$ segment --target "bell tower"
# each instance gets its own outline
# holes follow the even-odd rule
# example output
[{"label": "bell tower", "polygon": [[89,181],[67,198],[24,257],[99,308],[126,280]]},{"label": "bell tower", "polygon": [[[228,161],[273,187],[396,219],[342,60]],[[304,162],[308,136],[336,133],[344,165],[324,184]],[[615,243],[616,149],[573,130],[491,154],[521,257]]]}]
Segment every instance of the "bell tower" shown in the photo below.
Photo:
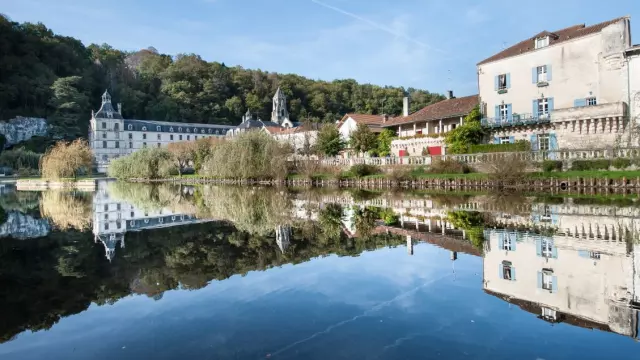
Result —
[{"label": "bell tower", "polygon": [[292,127],[292,123],[289,119],[289,115],[287,109],[286,98],[283,92],[279,86],[273,98],[272,110],[271,121],[280,125],[283,127]]}]

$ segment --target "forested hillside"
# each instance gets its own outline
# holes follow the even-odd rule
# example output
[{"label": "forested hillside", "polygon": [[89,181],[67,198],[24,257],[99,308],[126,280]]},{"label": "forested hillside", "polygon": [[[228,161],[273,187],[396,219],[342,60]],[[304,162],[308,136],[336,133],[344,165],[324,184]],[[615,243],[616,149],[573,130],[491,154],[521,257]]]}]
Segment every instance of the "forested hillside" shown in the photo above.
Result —
[{"label": "forested hillside", "polygon": [[421,90],[360,84],[353,80],[318,81],[291,74],[280,74],[237,67],[228,67],[221,63],[204,61],[196,54],[164,55],[151,48],[135,52],[126,52],[115,49],[106,44],[85,46],[77,39],[55,34],[43,24],[16,23],[0,15],[0,120],[6,120],[16,116],[31,116],[46,117],[54,127],[55,132],[66,137],[85,136],[91,109],[98,110],[101,92],[108,88],[115,101],[123,103],[123,115],[128,118],[191,122],[237,124],[248,108],[257,113],[264,119],[270,118],[271,98],[279,85],[287,96],[290,115],[293,121],[335,121],[348,112],[400,114],[405,90],[410,93],[412,112],[444,97]]}]

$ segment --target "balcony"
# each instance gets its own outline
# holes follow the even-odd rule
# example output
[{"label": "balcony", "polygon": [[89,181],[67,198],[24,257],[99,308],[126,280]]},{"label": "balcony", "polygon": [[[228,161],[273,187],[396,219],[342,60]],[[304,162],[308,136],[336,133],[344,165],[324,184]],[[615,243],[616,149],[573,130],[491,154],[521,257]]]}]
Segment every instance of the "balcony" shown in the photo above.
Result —
[{"label": "balcony", "polygon": [[627,105],[623,102],[617,102],[615,103],[608,103],[597,105],[572,107],[560,109],[556,109],[551,116],[551,121],[554,122],[597,119],[614,118],[625,117],[627,113]]},{"label": "balcony", "polygon": [[487,118],[483,118],[481,121],[481,125],[484,127],[491,127],[489,128],[501,127],[516,126],[529,125],[542,124],[551,122],[552,114],[542,114],[544,115],[533,114],[517,113],[519,114],[514,114],[507,117]]}]

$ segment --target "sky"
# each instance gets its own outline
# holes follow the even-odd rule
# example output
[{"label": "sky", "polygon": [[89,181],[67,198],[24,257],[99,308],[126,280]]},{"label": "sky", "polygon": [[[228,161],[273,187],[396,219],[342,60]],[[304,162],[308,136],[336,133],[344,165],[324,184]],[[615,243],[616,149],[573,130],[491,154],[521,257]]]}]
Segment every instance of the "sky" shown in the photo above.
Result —
[{"label": "sky", "polygon": [[56,33],[77,38],[86,44],[107,43],[118,49],[132,51],[152,46],[164,54],[193,53],[201,55],[205,60],[223,62],[227,65],[302,75],[314,79],[329,80],[351,78],[363,83],[420,88],[439,93],[453,90],[455,95],[463,96],[477,93],[476,63],[504,49],[544,30],[551,31],[582,23],[592,24],[627,15],[632,18],[632,41],[640,44],[640,24],[634,28],[634,19],[640,19],[640,0],[535,0],[206,0],[0,0],[0,12],[19,22],[42,22]]}]

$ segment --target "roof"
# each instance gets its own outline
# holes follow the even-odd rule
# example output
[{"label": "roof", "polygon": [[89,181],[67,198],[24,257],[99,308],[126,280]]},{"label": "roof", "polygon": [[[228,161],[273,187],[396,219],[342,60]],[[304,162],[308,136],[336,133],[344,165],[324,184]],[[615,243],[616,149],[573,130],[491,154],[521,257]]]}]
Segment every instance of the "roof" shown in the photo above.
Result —
[{"label": "roof", "polygon": [[124,126],[125,130],[132,131],[166,132],[182,132],[198,134],[199,133],[210,133],[208,130],[216,131],[223,134],[228,130],[233,128],[233,126],[225,125],[206,124],[170,122],[147,120],[124,119]]},{"label": "roof", "polygon": [[255,120],[246,120],[237,126],[236,129],[246,129],[253,128],[272,127],[280,127],[280,125],[274,122],[269,121]]},{"label": "roof", "polygon": [[282,132],[283,130],[284,129],[280,126],[265,126],[264,129],[270,134],[278,134]]},{"label": "roof", "polygon": [[320,124],[316,123],[312,123],[310,124],[304,124],[296,127],[288,128],[284,128],[280,127],[280,130],[275,133],[277,135],[282,135],[299,133],[303,133],[309,131],[318,131],[320,127]]},{"label": "roof", "polygon": [[521,42],[502,51],[478,63],[480,65],[514,56],[533,51],[535,48],[534,43],[535,39],[546,36],[549,36],[549,46],[555,45],[564,42],[599,32],[606,27],[622,20],[630,18],[626,16],[586,27],[585,24],[580,24],[576,25],[552,32],[546,31],[541,32],[530,38],[526,39]]},{"label": "roof", "polygon": [[344,116],[339,125],[341,125],[348,117],[352,118],[355,122],[359,124],[376,125],[382,126],[383,122],[383,116],[381,115],[360,114],[356,113],[348,113],[344,115]]},{"label": "roof", "polygon": [[403,124],[433,120],[437,120],[467,115],[473,108],[479,104],[479,99],[478,95],[473,95],[459,98],[447,99],[427,106],[405,117],[395,117],[383,125],[386,126],[391,126]]}]

